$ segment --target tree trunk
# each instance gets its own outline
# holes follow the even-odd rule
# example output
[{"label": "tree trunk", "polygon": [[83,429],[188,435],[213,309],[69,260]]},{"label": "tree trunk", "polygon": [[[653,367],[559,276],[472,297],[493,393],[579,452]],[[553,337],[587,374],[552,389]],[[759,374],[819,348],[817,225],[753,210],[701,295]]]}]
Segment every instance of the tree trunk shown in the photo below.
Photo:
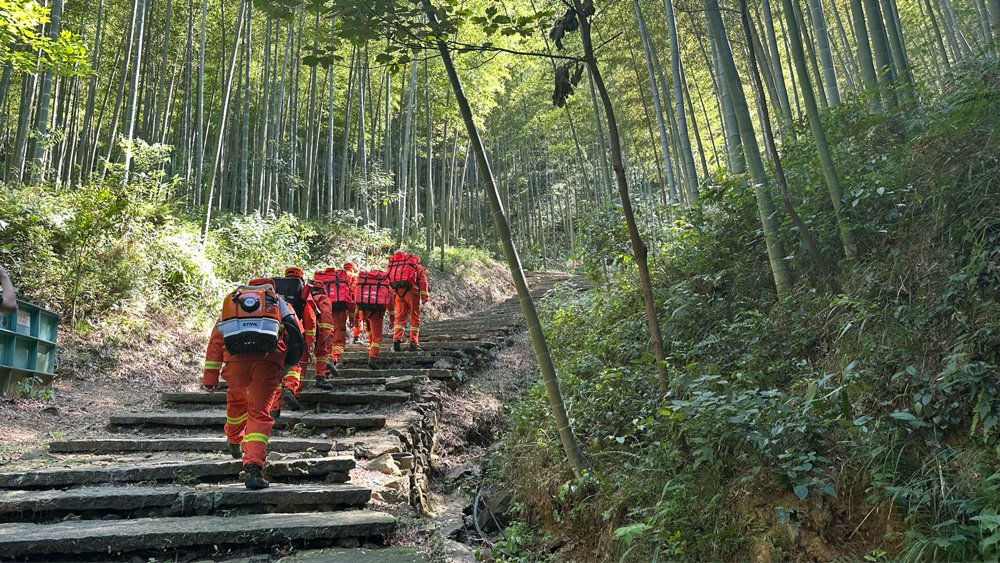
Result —
[{"label": "tree trunk", "polygon": [[228,116],[237,56],[244,14],[249,17],[249,0],[244,0],[241,4],[241,8],[237,15],[233,45],[230,57],[222,99],[222,108],[220,116],[215,153],[210,169],[208,181],[208,204],[206,208],[205,219],[202,235],[202,243],[206,243],[210,222],[213,196],[216,179],[220,165],[225,138],[226,123]]},{"label": "tree trunk", "polygon": [[831,49],[829,35],[823,8],[822,0],[809,0],[812,18],[823,76],[827,100],[830,105],[840,105],[840,94]]},{"label": "tree trunk", "polygon": [[[792,275],[786,258],[788,255],[778,233],[778,222],[764,167],[753,128],[750,113],[732,54],[730,52],[719,58],[728,83],[739,127],[747,163],[750,172],[766,244],[771,269],[778,294],[783,294],[791,289],[793,284]],[[717,0],[703,0],[712,35],[722,38],[726,37],[725,30]],[[786,17],[794,17],[791,13]]]},{"label": "tree trunk", "polygon": [[[824,276],[826,282],[835,295],[843,292],[822,256],[810,230],[795,209],[788,194],[787,184],[780,157],[774,139],[763,86],[760,77],[756,60],[753,51],[749,51],[749,67],[754,89],[763,118],[761,122],[765,144],[774,164],[782,199],[786,210],[799,230],[814,261]],[[749,14],[745,0],[740,0],[741,13],[745,36],[749,42],[751,38],[751,28]],[[798,35],[792,32],[793,47],[797,42],[796,66],[800,68],[800,73],[806,70],[804,57]],[[811,97],[811,86],[807,77],[802,82],[804,91],[809,91]],[[814,97],[811,106],[816,114],[816,105]],[[791,0],[783,0],[788,14],[787,5]],[[791,17],[789,23],[795,20]]]},{"label": "tree trunk", "polygon": [[574,0],[575,11],[580,15],[580,30],[584,51],[584,56],[603,104],[607,120],[613,167],[617,180],[618,191],[629,232],[629,236],[640,278],[640,285],[657,368],[661,395],[667,395],[669,382],[666,367],[666,362],[656,305],[647,260],[647,248],[641,237],[632,208],[627,179],[623,161],[617,122],[612,102],[600,71],[594,54],[591,36],[591,25],[588,17],[583,15],[584,11],[580,0]]},{"label": "tree trunk", "polygon": [[[43,156],[47,146],[48,118],[53,71],[48,69],[43,74],[37,109],[37,116],[35,129],[37,133],[32,160],[33,169],[29,175],[32,179],[40,182],[44,180],[45,174]],[[60,33],[60,20],[62,12],[62,0],[53,0],[49,18],[49,36],[52,41],[57,41]]]},{"label": "tree trunk", "polygon": [[[823,173],[828,189],[838,225],[845,258],[853,259],[858,252],[843,209],[841,185],[834,165],[808,73],[803,48],[794,18],[785,18],[790,32],[790,38],[794,63],[799,77],[799,81],[808,118],[820,158]],[[783,5],[787,14],[794,0],[783,0]]]},{"label": "tree trunk", "polygon": [[693,205],[697,202],[698,194],[698,179],[691,148],[684,102],[683,92],[681,55],[678,38],[677,27],[672,4],[673,0],[664,0],[670,38],[671,50],[671,62],[674,92],[674,106],[677,113],[677,119],[678,135],[685,179],[688,205]]},{"label": "tree trunk", "polygon": [[661,153],[666,171],[671,205],[679,203],[679,199],[675,184],[668,145],[660,96],[651,57],[651,53],[653,49],[638,0],[632,0],[639,26],[651,89],[654,108],[659,134]]},{"label": "tree trunk", "polygon": [[862,0],[850,0],[850,6],[853,24],[857,42],[858,59],[861,68],[863,81],[869,102],[873,110],[878,111],[882,109],[882,102],[880,94],[878,76],[874,67],[872,52],[869,45],[869,38],[865,22],[865,16],[862,6]]}]

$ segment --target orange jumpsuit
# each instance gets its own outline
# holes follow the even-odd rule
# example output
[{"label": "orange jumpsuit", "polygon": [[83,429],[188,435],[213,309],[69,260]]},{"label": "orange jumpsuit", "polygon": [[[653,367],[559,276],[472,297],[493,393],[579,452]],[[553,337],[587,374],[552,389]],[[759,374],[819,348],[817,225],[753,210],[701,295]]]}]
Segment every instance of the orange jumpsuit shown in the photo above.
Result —
[{"label": "orange jumpsuit", "polygon": [[[355,339],[359,337],[363,329],[364,320],[362,311],[356,309],[356,312],[348,317],[353,330],[353,336]],[[348,276],[348,284],[351,295],[354,295],[358,277],[358,272],[352,263],[344,263],[344,269]]]},{"label": "orange jumpsuit", "polygon": [[268,354],[242,354],[232,356],[226,351],[222,335],[218,330],[213,328],[204,364],[203,381],[204,386],[218,386],[220,376],[228,383],[225,432],[230,443],[243,443],[243,464],[254,464],[263,466],[266,458],[266,447],[274,422],[268,413],[274,389],[281,382],[286,349],[284,339],[280,340],[276,351]]},{"label": "orange jumpsuit", "polygon": [[324,377],[327,372],[327,362],[337,363],[344,350],[347,336],[346,327],[348,317],[357,314],[357,309],[354,303],[350,303],[347,310],[339,311],[332,311],[332,302],[328,296],[322,293],[314,293],[313,297],[318,307],[320,313],[318,326],[319,334],[316,347],[314,368],[317,377]]},{"label": "orange jumpsuit", "polygon": [[310,362],[310,355],[315,349],[317,337],[317,307],[309,286],[307,284],[303,291],[308,295],[301,324],[304,329],[303,333],[306,345],[302,353],[299,363],[289,371],[273,391],[273,401],[272,410],[280,410],[283,405],[283,390],[287,388],[292,391],[294,396],[298,397],[302,388],[302,375]]},{"label": "orange jumpsuit", "polygon": [[385,309],[378,309],[376,310],[368,310],[360,311],[366,324],[367,334],[369,341],[369,358],[378,358],[381,347]]},{"label": "orange jumpsuit", "polygon": [[420,312],[421,302],[426,302],[429,298],[428,283],[424,267],[418,263],[416,267],[417,273],[417,286],[410,288],[401,294],[399,290],[395,290],[395,305],[396,313],[393,334],[393,340],[402,342],[408,318],[410,323],[409,338],[410,343],[419,343]]}]

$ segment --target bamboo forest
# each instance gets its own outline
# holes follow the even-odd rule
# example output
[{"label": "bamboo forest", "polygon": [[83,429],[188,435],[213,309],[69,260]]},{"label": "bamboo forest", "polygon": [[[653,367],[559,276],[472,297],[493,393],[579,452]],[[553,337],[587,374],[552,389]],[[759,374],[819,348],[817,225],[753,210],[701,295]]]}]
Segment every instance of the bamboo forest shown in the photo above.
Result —
[{"label": "bamboo forest", "polygon": [[1000,0],[39,0],[0,0],[0,561],[511,563],[710,561],[918,562],[999,560],[1000,538]]}]

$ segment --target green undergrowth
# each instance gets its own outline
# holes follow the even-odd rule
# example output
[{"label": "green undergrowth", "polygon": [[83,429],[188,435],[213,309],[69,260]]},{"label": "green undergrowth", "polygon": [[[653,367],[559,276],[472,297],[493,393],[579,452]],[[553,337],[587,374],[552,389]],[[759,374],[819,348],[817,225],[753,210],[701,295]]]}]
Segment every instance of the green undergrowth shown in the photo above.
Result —
[{"label": "green undergrowth", "polygon": [[945,94],[891,113],[873,113],[865,102],[847,102],[823,116],[860,254],[844,261],[831,205],[808,129],[799,123],[797,140],[784,143],[783,154],[793,200],[837,273],[845,294],[831,295],[787,217],[781,231],[797,281],[794,290],[779,298],[775,293],[751,188],[743,177],[719,177],[703,187],[701,205],[658,224],[646,208],[644,222],[667,357],[670,394],[661,399],[635,272],[618,209],[599,210],[580,232],[583,269],[592,279],[592,290],[563,287],[540,308],[573,424],[594,469],[579,481],[570,477],[541,385],[507,412],[512,431],[493,461],[493,471],[517,491],[522,551],[500,556],[508,559],[547,560],[549,551],[567,550],[575,560],[628,561],[687,560],[996,561],[1000,551],[1000,452],[997,441],[1000,418],[1000,211],[997,125],[1000,120],[1000,68],[985,59],[954,70]]}]

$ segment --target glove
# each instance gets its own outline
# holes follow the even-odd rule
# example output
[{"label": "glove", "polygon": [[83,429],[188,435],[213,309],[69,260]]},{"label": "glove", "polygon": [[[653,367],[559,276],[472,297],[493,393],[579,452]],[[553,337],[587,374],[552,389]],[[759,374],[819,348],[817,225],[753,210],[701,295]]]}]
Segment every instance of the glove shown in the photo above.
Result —
[{"label": "glove", "polygon": [[218,388],[218,385],[203,385],[204,389],[210,394],[214,394]]}]

